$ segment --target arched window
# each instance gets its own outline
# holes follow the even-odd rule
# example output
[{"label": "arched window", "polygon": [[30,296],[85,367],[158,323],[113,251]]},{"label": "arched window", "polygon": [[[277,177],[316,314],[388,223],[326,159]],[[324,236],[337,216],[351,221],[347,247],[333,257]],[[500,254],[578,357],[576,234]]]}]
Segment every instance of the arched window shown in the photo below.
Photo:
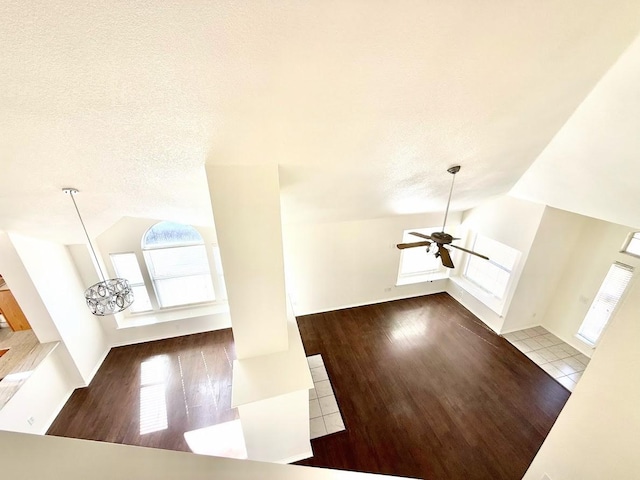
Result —
[{"label": "arched window", "polygon": [[199,232],[193,227],[172,222],[162,221],[152,226],[144,235],[142,241],[142,248],[145,259],[158,301],[161,307],[170,307],[205,302],[215,301],[214,291],[207,254],[203,239]]}]

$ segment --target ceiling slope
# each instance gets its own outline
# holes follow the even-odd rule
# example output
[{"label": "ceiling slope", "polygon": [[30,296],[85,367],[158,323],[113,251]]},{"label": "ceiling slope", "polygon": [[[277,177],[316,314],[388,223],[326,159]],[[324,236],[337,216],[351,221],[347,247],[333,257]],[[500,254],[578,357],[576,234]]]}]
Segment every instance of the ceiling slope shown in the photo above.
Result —
[{"label": "ceiling slope", "polygon": [[640,130],[640,36],[633,43],[593,90],[534,163],[512,190],[512,195],[583,215],[638,228],[640,227]]},{"label": "ceiling slope", "polygon": [[450,179],[445,168],[458,162],[464,166],[456,181],[453,211],[475,206],[485,198],[508,191],[639,31],[640,0],[610,2],[577,0],[525,2],[429,1],[250,1],[132,2],[63,2],[6,0],[0,4],[0,36],[2,64],[0,71],[0,228],[71,243],[83,240],[70,200],[59,191],[69,185],[82,191],[77,201],[92,235],[97,235],[123,216],[162,218],[196,224],[211,224],[212,218],[204,167],[205,163],[279,163],[284,219],[288,222],[337,221],[444,209]]}]

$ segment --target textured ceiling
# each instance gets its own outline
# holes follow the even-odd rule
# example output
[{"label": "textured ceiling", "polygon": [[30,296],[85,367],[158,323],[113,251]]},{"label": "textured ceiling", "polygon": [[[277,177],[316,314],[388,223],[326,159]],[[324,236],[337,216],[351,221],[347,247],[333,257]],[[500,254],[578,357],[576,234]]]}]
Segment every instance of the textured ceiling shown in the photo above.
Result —
[{"label": "textured ceiling", "polygon": [[162,218],[197,224],[212,224],[204,163],[279,163],[285,221],[337,221],[443,209],[450,180],[445,168],[458,162],[464,166],[457,178],[453,209],[466,209],[493,195],[506,194],[639,32],[640,1],[607,2],[578,0],[525,2],[429,1],[315,1],[65,2],[8,0],[0,3],[0,228],[70,242],[82,240],[70,199],[59,191],[69,185],[82,190],[77,200],[91,233],[98,234],[123,216]]}]

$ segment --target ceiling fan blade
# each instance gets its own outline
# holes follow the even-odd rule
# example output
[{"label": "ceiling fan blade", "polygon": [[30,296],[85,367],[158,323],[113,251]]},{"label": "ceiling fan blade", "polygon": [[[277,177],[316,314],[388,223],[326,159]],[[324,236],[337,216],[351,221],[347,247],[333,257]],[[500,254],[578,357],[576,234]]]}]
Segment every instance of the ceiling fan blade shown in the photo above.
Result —
[{"label": "ceiling fan blade", "polygon": [[427,241],[418,241],[420,242],[405,243],[401,243],[396,245],[398,249],[402,249],[418,247],[427,246],[427,247],[431,245],[431,242]]},{"label": "ceiling fan blade", "polygon": [[486,260],[489,260],[489,257],[486,256],[470,250],[451,244],[449,245],[452,247],[461,250],[473,255],[477,256]]},{"label": "ceiling fan blade", "polygon": [[425,239],[432,240],[431,236],[424,234],[416,232],[409,232],[409,234],[420,237]]},{"label": "ceiling fan blade", "polygon": [[454,265],[451,259],[449,252],[443,245],[439,244],[438,247],[438,252],[441,258],[442,262],[444,266],[450,268],[454,268]]}]

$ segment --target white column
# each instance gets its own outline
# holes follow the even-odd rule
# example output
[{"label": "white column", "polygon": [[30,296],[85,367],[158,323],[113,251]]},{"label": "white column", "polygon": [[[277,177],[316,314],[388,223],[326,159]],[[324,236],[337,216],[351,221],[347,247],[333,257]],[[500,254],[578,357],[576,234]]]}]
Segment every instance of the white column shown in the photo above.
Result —
[{"label": "white column", "polygon": [[284,278],[278,169],[276,165],[240,165],[226,166],[210,165],[207,169],[209,187],[228,296],[233,331],[238,359],[242,359],[287,350],[286,300]]},{"label": "white column", "polygon": [[279,179],[277,165],[239,165],[227,166],[209,165],[207,169],[209,187],[228,296],[232,327],[238,359],[233,363],[232,405],[238,408],[248,459],[287,463],[312,456],[309,436],[309,416],[308,391],[313,384],[293,312],[287,309],[281,227]]}]

